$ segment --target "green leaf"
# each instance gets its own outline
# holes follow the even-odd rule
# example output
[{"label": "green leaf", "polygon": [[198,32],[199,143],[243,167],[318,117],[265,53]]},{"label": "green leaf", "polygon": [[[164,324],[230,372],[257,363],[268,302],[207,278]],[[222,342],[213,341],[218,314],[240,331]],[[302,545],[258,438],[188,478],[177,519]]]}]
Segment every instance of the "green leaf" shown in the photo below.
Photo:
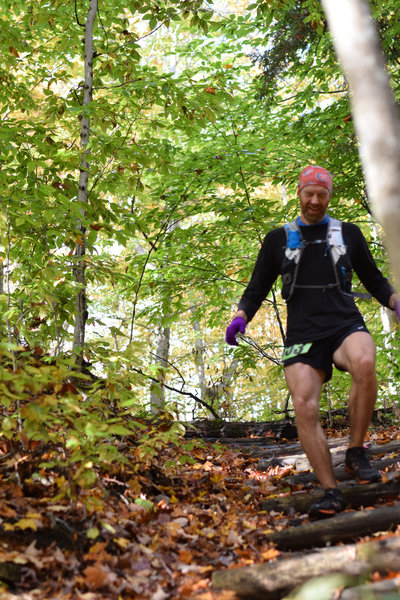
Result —
[{"label": "green leaf", "polygon": [[92,527],[86,531],[86,536],[90,539],[97,539],[100,534],[100,532],[98,528],[94,526],[95,527]]}]

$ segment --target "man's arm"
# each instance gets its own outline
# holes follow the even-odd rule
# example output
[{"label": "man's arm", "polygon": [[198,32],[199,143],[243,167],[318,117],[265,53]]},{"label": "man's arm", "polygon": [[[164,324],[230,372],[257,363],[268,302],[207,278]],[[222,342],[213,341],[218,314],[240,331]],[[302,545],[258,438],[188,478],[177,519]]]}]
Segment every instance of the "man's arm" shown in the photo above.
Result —
[{"label": "man's arm", "polygon": [[274,282],[279,275],[281,266],[286,239],[286,235],[283,228],[279,228],[268,233],[265,238],[262,245],[257,258],[251,278],[243,294],[238,306],[238,311],[236,316],[240,316],[245,319],[246,323],[250,322],[268,294]]},{"label": "man's arm", "polygon": [[227,343],[234,346],[238,345],[236,338],[238,333],[244,333],[248,322],[250,322],[254,315],[269,292],[273,283],[278,276],[281,262],[277,248],[282,248],[285,238],[285,234],[283,230],[275,230],[267,234],[258,255],[251,279],[239,303],[238,309],[233,320],[227,328],[225,338]]},{"label": "man's arm", "polygon": [[382,273],[377,266],[362,232],[358,226],[350,223],[343,223],[343,228],[344,240],[350,251],[352,265],[360,280],[371,295],[373,295],[382,305],[395,310],[395,304],[399,297],[387,279]]}]

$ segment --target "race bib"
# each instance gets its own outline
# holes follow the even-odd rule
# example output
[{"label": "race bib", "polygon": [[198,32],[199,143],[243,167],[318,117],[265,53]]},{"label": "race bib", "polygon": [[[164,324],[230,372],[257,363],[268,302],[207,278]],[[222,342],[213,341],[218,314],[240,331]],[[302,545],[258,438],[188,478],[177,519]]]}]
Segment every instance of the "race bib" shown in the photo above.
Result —
[{"label": "race bib", "polygon": [[284,361],[291,358],[295,357],[299,355],[307,353],[310,349],[312,345],[312,343],[299,343],[301,344],[296,344],[285,348],[282,356],[282,360]]}]

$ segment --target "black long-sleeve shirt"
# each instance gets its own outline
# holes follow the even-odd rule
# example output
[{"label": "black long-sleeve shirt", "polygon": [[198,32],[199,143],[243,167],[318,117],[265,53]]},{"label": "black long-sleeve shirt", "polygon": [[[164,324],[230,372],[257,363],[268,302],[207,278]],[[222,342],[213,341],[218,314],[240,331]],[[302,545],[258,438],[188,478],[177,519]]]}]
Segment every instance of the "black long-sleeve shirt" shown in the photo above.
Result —
[{"label": "black long-sleeve shirt", "polygon": [[[292,297],[287,303],[287,345],[326,338],[344,327],[362,325],[364,321],[351,295],[345,294],[337,287],[325,290],[296,288]],[[259,253],[251,279],[238,305],[238,309],[245,311],[248,321],[252,319],[266,297],[275,281],[281,272],[287,240],[285,231],[283,227],[271,231],[266,235]],[[343,241],[347,248],[347,256],[352,268],[370,294],[376,298],[382,305],[388,307],[389,298],[395,291],[377,267],[362,233],[358,226],[350,223],[343,223],[342,228]],[[304,248],[298,271],[297,284],[308,285],[327,285],[336,281],[334,269],[330,255],[326,251],[326,243],[309,245]],[[327,223],[301,227],[302,236],[305,241],[321,239],[326,240]]]}]

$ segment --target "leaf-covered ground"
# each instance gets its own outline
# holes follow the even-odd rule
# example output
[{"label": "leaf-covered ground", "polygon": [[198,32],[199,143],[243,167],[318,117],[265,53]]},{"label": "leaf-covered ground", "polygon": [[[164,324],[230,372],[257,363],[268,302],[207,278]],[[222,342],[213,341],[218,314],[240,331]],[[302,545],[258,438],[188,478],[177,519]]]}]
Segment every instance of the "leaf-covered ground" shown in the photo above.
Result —
[{"label": "leaf-covered ground", "polygon": [[[49,459],[59,456],[61,449],[35,443],[17,447],[4,439],[0,442],[0,597],[4,600],[84,599],[165,600],[234,600],[234,592],[213,590],[210,583],[211,574],[215,570],[271,561],[281,553],[265,540],[266,534],[288,527],[291,519],[281,513],[260,511],[260,502],[269,496],[301,491],[301,484],[290,485],[284,478],[294,471],[292,467],[270,467],[265,473],[258,470],[258,458],[226,446],[183,441],[184,449],[178,444],[165,444],[151,456],[145,456],[137,439],[114,440],[126,461],[104,469],[89,464],[97,478],[91,488],[82,488],[65,468],[49,467]],[[400,429],[389,427],[370,432],[375,444],[400,438]],[[307,515],[297,515],[297,524],[308,523]],[[278,452],[286,440],[276,441]],[[395,463],[389,470],[398,468]]]}]

